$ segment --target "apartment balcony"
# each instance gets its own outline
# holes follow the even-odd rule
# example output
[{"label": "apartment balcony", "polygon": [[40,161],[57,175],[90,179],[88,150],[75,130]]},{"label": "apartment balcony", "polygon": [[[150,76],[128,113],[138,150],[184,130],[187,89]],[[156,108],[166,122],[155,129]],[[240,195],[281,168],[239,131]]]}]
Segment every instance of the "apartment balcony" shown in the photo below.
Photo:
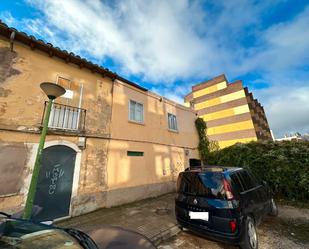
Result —
[{"label": "apartment balcony", "polygon": [[[48,125],[49,130],[53,130],[58,131],[74,133],[84,133],[85,131],[86,110],[84,109],[71,106],[54,103],[53,102]],[[43,119],[45,115],[47,107],[48,102],[45,102],[44,111],[42,118],[42,125],[43,123]]]}]

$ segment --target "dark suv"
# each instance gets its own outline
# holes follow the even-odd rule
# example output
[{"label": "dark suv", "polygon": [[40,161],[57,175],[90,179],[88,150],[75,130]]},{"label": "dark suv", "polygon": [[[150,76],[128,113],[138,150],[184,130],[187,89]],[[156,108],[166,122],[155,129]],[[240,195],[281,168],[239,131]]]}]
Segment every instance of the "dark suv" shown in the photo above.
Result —
[{"label": "dark suv", "polygon": [[248,171],[242,168],[212,166],[208,166],[201,169],[187,170],[179,174],[177,185],[177,194],[175,202],[175,211],[177,220],[180,226],[198,233],[204,236],[223,242],[238,245],[244,249],[258,249],[258,242],[256,230],[256,225],[260,223],[262,217],[268,214],[275,216],[279,213],[270,190],[266,183],[258,180]]}]

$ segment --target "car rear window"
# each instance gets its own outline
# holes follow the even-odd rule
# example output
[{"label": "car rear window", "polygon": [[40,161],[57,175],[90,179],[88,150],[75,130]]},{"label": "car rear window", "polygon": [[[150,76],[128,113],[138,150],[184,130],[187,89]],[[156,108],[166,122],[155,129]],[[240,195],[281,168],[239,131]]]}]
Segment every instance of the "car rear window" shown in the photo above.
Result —
[{"label": "car rear window", "polygon": [[255,180],[250,176],[246,170],[243,170],[239,172],[239,176],[244,189],[243,189],[244,191],[249,190],[257,186],[257,184]]},{"label": "car rear window", "polygon": [[239,179],[237,175],[237,173],[234,173],[230,175],[232,188],[234,191],[234,193],[238,194],[242,192],[243,190],[243,188]]},{"label": "car rear window", "polygon": [[222,173],[216,172],[205,172],[201,173],[195,172],[184,172],[179,175],[177,186],[177,192],[197,196],[202,196],[207,198],[216,199],[225,199],[225,193],[223,183],[223,177]]}]

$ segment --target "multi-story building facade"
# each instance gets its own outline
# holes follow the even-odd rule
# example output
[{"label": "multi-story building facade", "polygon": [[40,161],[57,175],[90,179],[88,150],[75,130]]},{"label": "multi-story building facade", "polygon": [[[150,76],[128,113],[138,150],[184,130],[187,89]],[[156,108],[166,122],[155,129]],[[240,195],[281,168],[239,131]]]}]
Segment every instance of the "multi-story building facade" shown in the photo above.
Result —
[{"label": "multi-story building facade", "polygon": [[220,149],[234,144],[238,142],[245,142],[261,140],[272,140],[271,134],[263,107],[243,85],[241,80],[229,84],[224,74],[192,87],[192,92],[185,97],[185,103],[198,113],[198,116],[204,119],[207,125],[207,134],[210,140],[218,142]]},{"label": "multi-story building facade", "polygon": [[189,159],[198,157],[196,149],[198,140],[195,128],[193,124],[196,117],[194,111],[148,91],[148,90],[78,56],[26,35],[0,23],[0,189],[0,210],[7,211],[21,210],[24,205],[31,178],[45,110],[44,102],[48,99],[40,89],[40,82],[52,82],[62,85],[66,90],[66,94],[56,99],[53,105],[50,118],[35,201],[36,205],[43,207],[42,218],[60,218],[82,214],[103,207],[108,207],[157,195],[174,190],[177,173],[189,165]]},{"label": "multi-story building facade", "polygon": [[190,158],[198,158],[198,153],[196,149],[198,140],[194,124],[196,118],[195,113],[189,108],[175,103],[167,99],[145,90],[136,88],[124,83],[120,80],[116,80],[113,87],[112,117],[111,120],[111,139],[109,143],[108,160],[108,178],[109,194],[108,203],[117,204],[129,201],[131,199],[139,199],[145,196],[152,196],[156,193],[172,191],[179,172],[188,167]]}]

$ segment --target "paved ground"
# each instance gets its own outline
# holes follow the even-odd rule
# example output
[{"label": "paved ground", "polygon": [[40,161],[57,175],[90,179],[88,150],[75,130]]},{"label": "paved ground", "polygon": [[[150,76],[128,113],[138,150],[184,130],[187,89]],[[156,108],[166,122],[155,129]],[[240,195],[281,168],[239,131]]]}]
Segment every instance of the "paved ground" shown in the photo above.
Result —
[{"label": "paved ground", "polygon": [[[138,232],[149,238],[154,244],[159,245],[159,249],[185,249],[189,248],[226,249],[230,249],[237,248],[231,246],[205,239],[197,236],[189,232],[180,232],[175,220],[174,211],[174,198],[175,194],[171,193],[155,198],[148,199],[114,208],[105,209],[101,209],[94,212],[57,223],[60,226],[77,228],[86,231],[90,228],[106,225],[118,226]],[[279,217],[275,218],[267,217],[258,229],[260,249],[302,249],[309,248],[309,209],[302,209],[285,206],[279,206]]]},{"label": "paved ground", "polygon": [[138,232],[149,238],[154,244],[158,245],[161,241],[171,237],[180,231],[176,223],[174,213],[174,198],[175,194],[171,193],[155,198],[148,199],[114,208],[102,209],[96,211],[88,214],[72,218],[68,220],[57,222],[57,226],[68,227],[73,227],[82,230],[87,230],[91,227],[97,226],[101,224],[106,225],[118,226]]}]

